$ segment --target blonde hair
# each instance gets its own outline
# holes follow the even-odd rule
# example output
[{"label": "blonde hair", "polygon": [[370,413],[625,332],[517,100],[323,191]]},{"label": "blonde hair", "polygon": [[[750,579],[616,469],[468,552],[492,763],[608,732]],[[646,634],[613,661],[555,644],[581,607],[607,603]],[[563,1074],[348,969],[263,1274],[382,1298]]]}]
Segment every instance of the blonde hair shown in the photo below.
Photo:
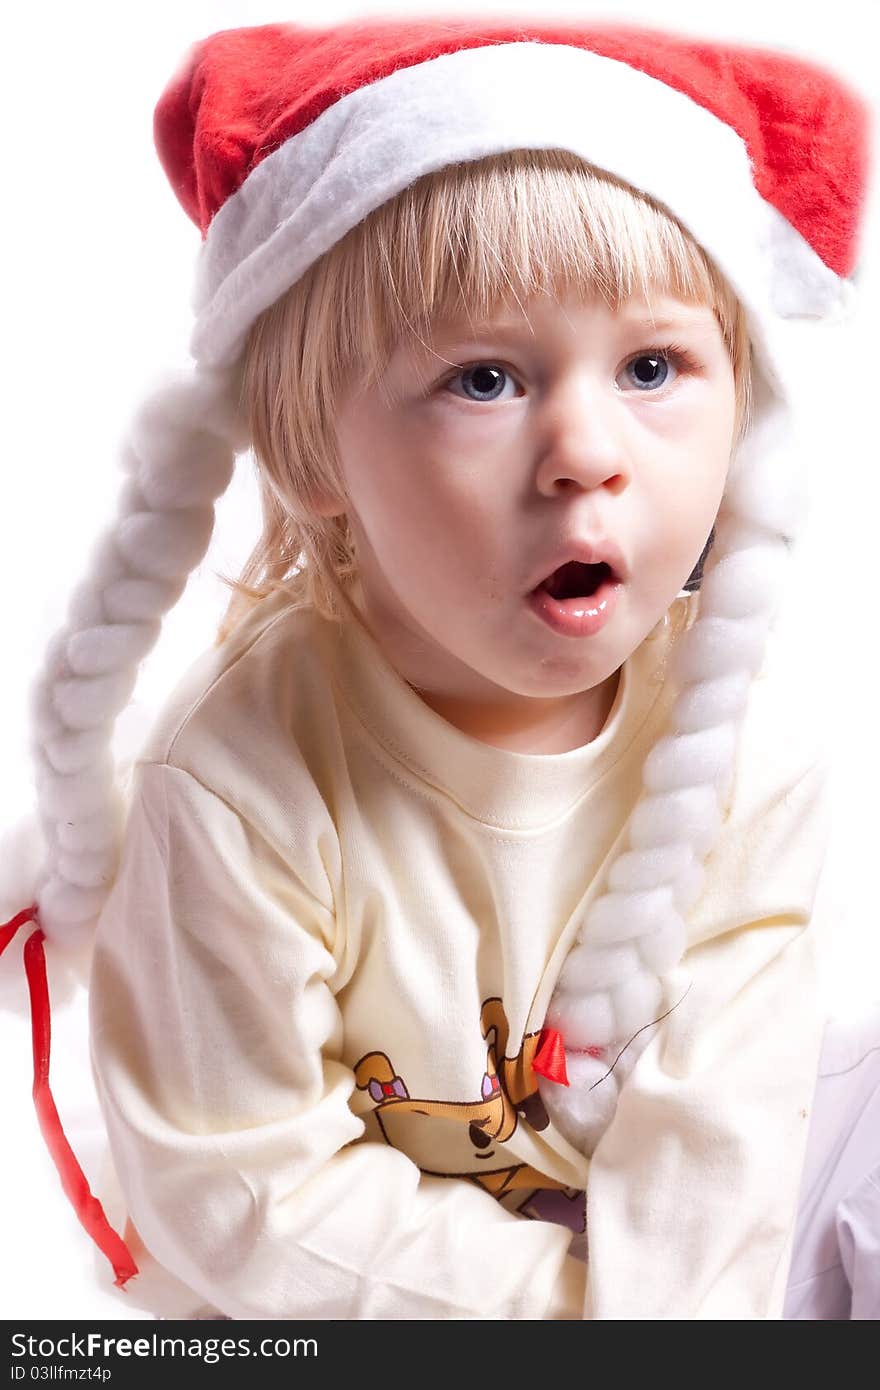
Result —
[{"label": "blonde hair", "polygon": [[464,311],[481,320],[502,305],[537,294],[598,293],[615,308],[633,293],[664,292],[712,307],[731,358],[736,388],[736,442],[748,426],[751,389],[750,346],[743,307],[722,273],[671,213],[656,201],[567,151],[516,150],[446,167],[422,177],[357,224],[252,324],[244,350],[240,398],[258,468],[264,530],[237,580],[226,580],[235,591],[216,640],[222,641],[257,600],[279,588],[333,620],[340,616],[339,590],[356,575],[356,554],[346,516],[319,516],[314,503],[321,493],[344,494],[337,462],[334,421],[342,383],[375,384],[397,344],[410,332],[425,337],[433,321]]}]

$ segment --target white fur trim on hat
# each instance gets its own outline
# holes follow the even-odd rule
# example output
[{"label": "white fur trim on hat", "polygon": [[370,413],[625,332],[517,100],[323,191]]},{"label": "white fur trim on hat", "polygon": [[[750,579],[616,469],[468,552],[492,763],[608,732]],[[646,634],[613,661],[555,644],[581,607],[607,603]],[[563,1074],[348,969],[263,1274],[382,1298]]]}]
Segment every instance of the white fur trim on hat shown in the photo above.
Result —
[{"label": "white fur trim on hat", "polygon": [[841,282],[790,223],[755,190],[746,144],[729,125],[679,91],[625,63],[576,47],[525,42],[465,49],[402,69],[344,96],[258,164],[214,216],[201,252],[193,301],[197,317],[190,344],[195,358],[213,366],[233,362],[240,353],[249,324],[352,227],[419,177],[443,166],[517,148],[562,148],[578,155],[663,202],[716,260],[754,317],[756,342],[762,343],[764,325],[776,312],[822,315],[839,303]]}]

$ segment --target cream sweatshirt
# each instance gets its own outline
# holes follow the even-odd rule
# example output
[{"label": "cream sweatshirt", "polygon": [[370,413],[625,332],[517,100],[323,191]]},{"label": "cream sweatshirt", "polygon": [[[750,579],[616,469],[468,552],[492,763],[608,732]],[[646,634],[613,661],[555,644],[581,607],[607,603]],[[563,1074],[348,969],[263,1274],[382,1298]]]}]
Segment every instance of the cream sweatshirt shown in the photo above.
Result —
[{"label": "cream sweatshirt", "polygon": [[566,754],[526,755],[477,742],[430,709],[389,664],[354,609],[337,625],[277,594],[259,604],[233,635],[194,664],[161,715],[134,770],[121,869],[98,926],[90,994],[92,1063],[142,1287],[172,1290],[164,1309],[182,1317],[203,1306],[233,1318],[376,1319],[780,1318],[823,1023],[816,981],[817,885],[828,836],[827,771],[784,676],[769,660],[751,688],[731,808],[689,921],[688,949],[671,982],[681,1004],[664,1020],[623,1085],[616,1114],[590,1160],[572,1148],[547,1119],[530,1065],[559,968],[605,877],[641,788],[641,766],[663,728],[674,694],[663,673],[671,645],[695,618],[699,595],[683,596],[623,667],[615,703],[598,738]]}]

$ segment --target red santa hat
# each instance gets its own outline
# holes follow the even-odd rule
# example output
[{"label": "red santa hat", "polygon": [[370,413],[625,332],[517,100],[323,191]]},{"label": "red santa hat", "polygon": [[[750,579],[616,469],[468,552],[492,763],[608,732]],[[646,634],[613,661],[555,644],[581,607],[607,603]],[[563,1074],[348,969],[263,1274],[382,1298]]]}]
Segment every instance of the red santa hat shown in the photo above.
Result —
[{"label": "red santa hat", "polygon": [[[208,547],[215,501],[231,477],[234,455],[250,443],[235,401],[236,375],[249,325],[352,227],[419,177],[447,165],[519,148],[559,148],[572,152],[661,202],[710,254],[742,299],[762,376],[752,422],[730,470],[696,622],[679,643],[669,675],[681,686],[668,730],[645,762],[644,789],[603,892],[580,925],[548,1011],[542,1095],[572,1142],[590,1150],[614,1106],[617,1086],[640,1050],[609,1072],[619,1046],[662,1016],[664,979],[686,949],[686,921],[729,795],[746,698],[778,604],[787,549],[803,513],[804,469],[792,440],[775,329],[785,316],[833,316],[847,299],[867,174],[867,108],[833,74],[789,55],[632,28],[432,18],[414,21],[363,20],[323,29],[281,24],[222,31],[192,46],[164,91],[155,110],[155,145],[174,192],[203,235],[194,295],[193,370],[153,391],[134,417],[122,460],[128,474],[116,521],[100,542],[34,689],[34,722],[42,867],[18,915],[0,933],[0,949],[29,920],[37,924],[26,957],[38,1017],[48,1014],[40,952],[44,937],[58,948],[86,945],[114,877],[125,810],[108,753],[113,722],[130,697],[139,663],[157,640],[160,621]],[[114,1258],[120,1283],[131,1273],[65,1151],[46,1105],[52,1148],[84,1223]],[[40,1063],[44,1102],[48,1068],[48,1028]]]},{"label": "red santa hat", "polygon": [[716,260],[746,302],[759,312],[824,315],[840,301],[843,280],[853,269],[867,164],[866,111],[860,99],[827,71],[789,55],[616,26],[438,21],[358,21],[322,31],[284,24],[222,31],[193,46],[155,107],[155,144],[175,194],[204,237],[193,307],[197,316],[191,345],[195,359],[216,367],[237,357],[249,323],[352,227],[420,176],[452,163],[513,149],[558,147],[579,155],[666,204]]}]

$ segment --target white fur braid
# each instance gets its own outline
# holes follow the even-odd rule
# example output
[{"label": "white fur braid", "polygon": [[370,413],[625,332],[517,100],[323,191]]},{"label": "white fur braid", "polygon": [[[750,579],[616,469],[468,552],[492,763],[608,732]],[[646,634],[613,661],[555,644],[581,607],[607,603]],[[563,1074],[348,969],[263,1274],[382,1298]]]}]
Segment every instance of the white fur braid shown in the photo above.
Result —
[{"label": "white fur braid", "polygon": [[120,498],[117,518],[95,547],[88,575],[71,597],[64,627],[53,637],[32,693],[33,752],[36,764],[37,807],[47,851],[45,869],[37,892],[40,926],[56,945],[77,948],[87,939],[115,875],[124,813],[110,749],[114,723],[132,693],[140,663],[158,640],[162,616],[179,598],[188,576],[206,552],[213,529],[213,504],[230,482],[236,452],[249,442],[238,413],[238,369],[210,370],[199,367],[166,380],[145,398],[134,415],[122,453],[122,464],[128,475]]},{"label": "white fur braid", "polygon": [[756,422],[734,457],[717,522],[715,542],[702,577],[696,621],[678,640],[666,672],[678,692],[670,713],[668,732],[659,739],[644,762],[642,795],[626,827],[626,848],[609,867],[606,891],[594,902],[563,965],[546,1022],[561,1032],[566,1049],[568,1088],[540,1078],[540,1092],[555,1123],[575,1146],[590,1154],[615,1109],[619,1088],[653,1033],[648,1027],[677,1001],[665,999],[663,977],[680,962],[686,947],[686,916],[699,897],[704,881],[703,861],[715,843],[732,793],[737,746],[752,681],[762,665],[768,633],[779,608],[788,561],[788,548],[805,514],[804,480],[785,407],[764,393]]}]

